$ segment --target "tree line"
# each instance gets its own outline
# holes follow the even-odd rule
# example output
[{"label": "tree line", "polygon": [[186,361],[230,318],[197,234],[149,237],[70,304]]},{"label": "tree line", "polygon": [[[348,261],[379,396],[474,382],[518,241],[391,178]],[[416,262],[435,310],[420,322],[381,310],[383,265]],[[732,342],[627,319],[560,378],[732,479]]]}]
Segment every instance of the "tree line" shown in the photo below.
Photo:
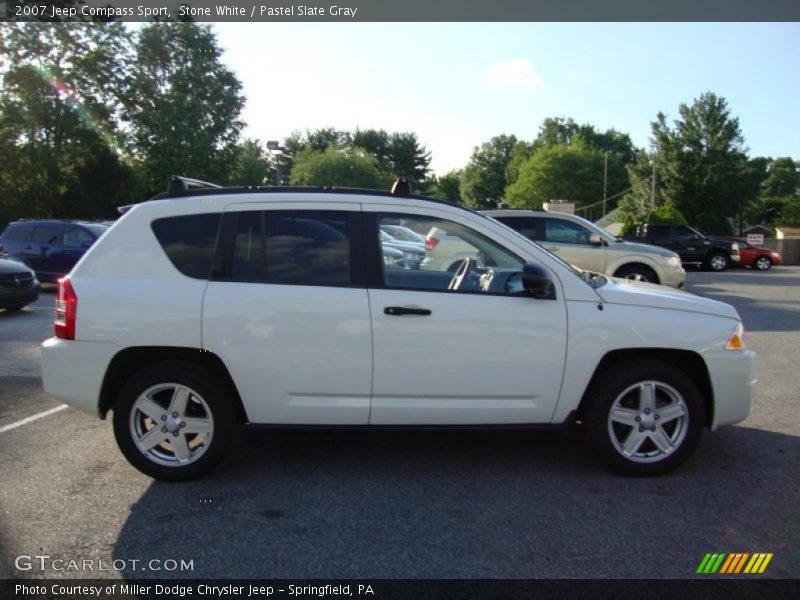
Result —
[{"label": "tree line", "polygon": [[439,175],[430,170],[431,153],[413,132],[361,129],[346,131],[329,128],[294,133],[268,148],[265,140],[242,139],[244,97],[240,80],[221,60],[222,53],[212,27],[191,22],[152,23],[133,30],[112,22],[91,24],[10,23],[0,31],[0,224],[20,217],[105,218],[115,217],[115,207],[163,192],[169,175],[182,174],[224,185],[275,185],[346,186],[388,189],[395,177],[406,177],[417,192],[479,208],[495,207],[501,201],[515,207],[535,208],[554,198],[574,202],[580,214],[595,219],[616,208],[629,230],[644,222],[683,220],[712,233],[729,233],[745,224],[800,225],[800,164],[791,158],[749,157],[737,118],[732,115],[725,99],[709,92],[678,108],[678,116],[671,124],[662,112],[655,116],[649,148],[635,148],[628,134],[612,129],[604,131],[568,118],[546,118],[533,141],[522,140],[512,134],[497,135],[474,149],[465,167]]}]

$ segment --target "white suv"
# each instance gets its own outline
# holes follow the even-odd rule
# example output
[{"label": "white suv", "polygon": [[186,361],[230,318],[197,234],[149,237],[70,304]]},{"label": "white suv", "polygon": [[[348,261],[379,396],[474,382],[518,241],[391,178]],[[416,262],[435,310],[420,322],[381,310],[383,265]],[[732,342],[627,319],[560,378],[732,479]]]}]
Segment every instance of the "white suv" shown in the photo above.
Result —
[{"label": "white suv", "polygon": [[[43,381],[47,393],[102,419],[111,409],[116,441],[132,465],[156,479],[187,480],[209,471],[221,458],[239,422],[277,426],[388,426],[565,425],[580,421],[595,452],[617,471],[638,475],[660,474],[679,466],[697,445],[703,429],[741,421],[749,414],[754,386],[754,353],[743,348],[741,320],[732,306],[676,290],[579,272],[505,226],[466,208],[405,193],[341,189],[242,188],[193,189],[177,178],[166,195],[132,206],[59,283],[54,337],[43,342]],[[399,223],[421,232],[436,227],[475,246],[482,260],[465,257],[456,270],[384,269],[379,233],[382,225]]]}]

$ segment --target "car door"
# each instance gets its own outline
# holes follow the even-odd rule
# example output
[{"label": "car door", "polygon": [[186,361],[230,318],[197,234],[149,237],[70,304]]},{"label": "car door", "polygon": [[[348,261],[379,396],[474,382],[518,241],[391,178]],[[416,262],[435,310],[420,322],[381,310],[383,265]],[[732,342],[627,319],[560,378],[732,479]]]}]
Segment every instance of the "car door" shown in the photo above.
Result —
[{"label": "car door", "polygon": [[[373,389],[370,423],[376,425],[530,423],[550,422],[560,391],[566,348],[566,313],[564,300],[557,289],[552,299],[536,299],[524,293],[521,286],[522,259],[490,238],[491,233],[478,226],[455,221],[446,211],[398,206],[385,207],[364,205],[374,362]],[[438,270],[400,269],[383,264],[377,231],[382,223],[404,222],[416,231],[437,229],[469,243],[479,250],[479,259],[469,259],[469,272],[447,272],[444,262]]]},{"label": "car door", "polygon": [[95,242],[96,236],[86,228],[77,224],[67,226],[64,231],[63,238],[63,245],[59,269],[63,273],[68,273],[91,245]]},{"label": "car door", "polygon": [[602,244],[592,244],[590,240],[592,232],[581,225],[568,220],[555,217],[543,218],[544,224],[545,241],[543,246],[550,251],[555,253],[565,261],[581,269],[601,273],[605,272],[606,262],[606,246]]},{"label": "car door", "polygon": [[277,424],[368,424],[372,373],[372,344],[368,296],[364,283],[359,204],[323,202],[319,203],[295,201],[290,203],[238,204],[225,211],[213,276],[206,289],[203,311],[203,348],[216,353],[230,369],[251,422]]},{"label": "car door", "polygon": [[22,247],[22,257],[41,278],[52,280],[63,274],[58,271],[57,266],[62,245],[63,225],[58,223],[42,223],[36,225],[29,243]]},{"label": "car door", "polygon": [[674,250],[680,255],[683,262],[700,263],[704,261],[710,243],[698,235],[695,231],[688,227],[684,226],[671,226],[671,236],[674,246]]}]

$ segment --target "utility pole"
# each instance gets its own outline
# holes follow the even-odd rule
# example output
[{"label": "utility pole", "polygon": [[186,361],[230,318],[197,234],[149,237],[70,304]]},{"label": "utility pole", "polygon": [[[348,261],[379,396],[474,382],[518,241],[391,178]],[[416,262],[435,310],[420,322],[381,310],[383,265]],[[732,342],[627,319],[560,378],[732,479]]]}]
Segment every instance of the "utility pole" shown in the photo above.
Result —
[{"label": "utility pole", "polygon": [[604,173],[603,196],[603,209],[602,213],[604,217],[606,214],[607,185],[608,163],[608,151],[605,152]]},{"label": "utility pole", "polygon": [[651,179],[651,208],[655,209],[655,204],[656,182],[656,164],[654,159],[653,162],[653,171]]}]

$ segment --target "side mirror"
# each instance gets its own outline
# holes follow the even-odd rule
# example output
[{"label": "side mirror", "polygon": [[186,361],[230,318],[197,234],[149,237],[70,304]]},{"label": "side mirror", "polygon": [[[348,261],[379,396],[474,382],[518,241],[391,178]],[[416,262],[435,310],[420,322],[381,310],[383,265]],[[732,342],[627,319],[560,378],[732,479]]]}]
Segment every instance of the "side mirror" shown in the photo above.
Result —
[{"label": "side mirror", "polygon": [[604,245],[604,242],[602,238],[599,234],[595,233],[591,233],[589,237],[589,243],[592,245],[596,246],[600,246]]},{"label": "side mirror", "polygon": [[532,263],[526,263],[523,268],[522,275],[522,281],[523,289],[537,298],[555,299],[555,294],[550,273],[540,265]]}]

